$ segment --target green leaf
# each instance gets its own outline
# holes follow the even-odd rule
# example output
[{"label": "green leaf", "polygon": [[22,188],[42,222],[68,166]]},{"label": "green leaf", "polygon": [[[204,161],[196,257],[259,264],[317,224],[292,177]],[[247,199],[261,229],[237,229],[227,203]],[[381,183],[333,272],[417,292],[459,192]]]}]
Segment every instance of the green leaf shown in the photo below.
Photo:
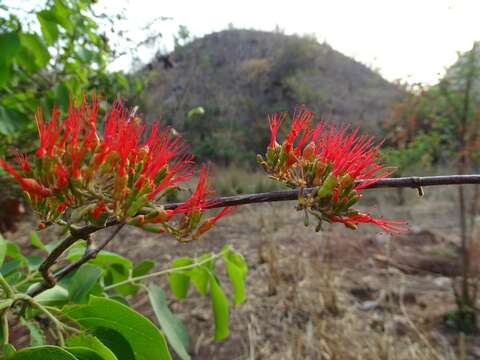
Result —
[{"label": "green leaf", "polygon": [[[109,285],[121,282],[127,280],[129,277],[130,273],[129,269],[117,264],[113,264],[110,268],[107,273],[104,277],[105,284]],[[115,287],[114,291],[121,295],[125,296],[132,295],[136,294],[140,288],[138,285],[130,284],[126,284],[122,286]]]},{"label": "green leaf", "polygon": [[214,340],[219,341],[225,339],[229,334],[229,329],[228,325],[229,319],[229,308],[228,301],[215,275],[211,274],[210,289],[211,299],[215,325],[215,333]]},{"label": "green leaf", "polygon": [[132,277],[142,276],[146,274],[155,267],[156,264],[155,261],[147,259],[148,260],[144,260],[135,266],[132,272]]},{"label": "green leaf", "polygon": [[[0,88],[7,85],[10,79],[11,73],[11,66],[10,62],[0,59]],[[9,135],[12,131],[11,132],[12,127],[10,122],[5,124],[4,121],[5,119],[9,121],[10,119],[5,111],[3,107],[0,107],[0,114],[2,121],[0,124],[0,132],[5,135]]]},{"label": "green leaf", "polygon": [[75,273],[69,283],[68,291],[70,300],[76,303],[83,303],[88,301],[88,297],[91,291],[101,276],[103,271],[99,267],[92,264],[87,263],[82,265]]},{"label": "green leaf", "polygon": [[199,106],[200,107],[196,107],[190,110],[187,115],[188,119],[191,119],[195,117],[196,116],[200,116],[205,114],[205,111],[203,107]]},{"label": "green leaf", "polygon": [[[172,292],[177,299],[183,299],[187,295],[190,278],[189,275],[181,271],[173,272],[168,275],[168,281]],[[174,269],[190,265],[194,263],[193,259],[186,257],[175,259],[172,263],[172,269]]]},{"label": "green leaf", "polygon": [[12,60],[16,55],[20,49],[20,41],[16,32],[9,32],[0,34],[0,49],[3,49],[0,52],[0,87],[5,86],[10,79],[11,74],[10,69],[12,62]]},{"label": "green leaf", "polygon": [[105,360],[105,358],[103,357],[95,351],[86,347],[76,346],[74,347],[67,347],[66,350],[80,360]]},{"label": "green leaf", "polygon": [[8,357],[16,352],[16,350],[14,346],[10,344],[7,344],[3,345],[3,354]]},{"label": "green leaf", "polygon": [[187,360],[191,359],[187,351],[189,344],[189,339],[188,334],[184,325],[180,320],[175,317],[168,307],[165,295],[163,291],[160,287],[151,284],[148,290],[150,301],[161,327],[170,345],[179,357],[183,360]]},{"label": "green leaf", "polygon": [[69,297],[68,294],[68,290],[63,287],[57,284],[56,286],[43,292],[34,298],[39,302],[44,305],[62,305],[68,302]]},{"label": "green leaf", "polygon": [[37,18],[39,21],[43,35],[48,45],[52,45],[58,40],[59,34],[59,30],[55,20],[55,15],[52,11],[48,10],[44,10],[37,12]]},{"label": "green leaf", "polygon": [[[15,132],[15,125],[14,127],[15,122],[10,115],[10,111],[4,107],[0,105],[0,134],[8,136]],[[5,66],[0,61],[0,87],[6,82],[6,78],[9,76],[10,68]]]},{"label": "green leaf", "polygon": [[[98,253],[96,257],[88,262],[108,270],[111,266],[115,264],[120,265],[127,270],[131,270],[133,266],[131,261],[125,258],[118,254],[103,250]],[[83,255],[84,251],[84,247],[82,248],[75,248],[71,250],[67,257],[69,261],[75,261],[79,259]]]},{"label": "green leaf", "polygon": [[42,347],[37,347],[25,349],[17,352],[12,356],[8,357],[8,360],[71,360],[79,360],[67,351],[59,347],[55,346],[40,346]]},{"label": "green leaf", "polygon": [[243,303],[245,300],[245,279],[248,269],[248,268],[244,259],[240,254],[232,251],[225,252],[223,257],[227,272],[234,291],[234,295],[233,302],[236,305]]},{"label": "green leaf", "polygon": [[20,41],[17,32],[8,32],[0,34],[0,47],[2,51],[0,53],[0,62],[2,62],[10,64],[20,49]]},{"label": "green leaf", "polygon": [[7,252],[7,242],[0,233],[0,266],[2,266],[4,262]]},{"label": "green leaf", "polygon": [[128,341],[118,332],[111,329],[106,328],[102,327],[98,327],[91,333],[96,337],[106,346],[110,349],[119,360],[129,360],[136,359],[132,348]]},{"label": "green leaf", "polygon": [[34,271],[37,270],[41,263],[43,262],[44,258],[40,256],[32,255],[30,256],[25,256],[25,259],[28,267],[30,271]]},{"label": "green leaf", "polygon": [[67,32],[67,33],[72,34],[73,32],[74,26],[73,22],[69,20],[69,16],[73,13],[71,9],[64,5],[66,4],[61,0],[55,0],[55,4],[53,8],[52,7],[52,12],[55,17],[56,22],[64,28]]},{"label": "green leaf", "polygon": [[59,82],[54,88],[54,94],[56,102],[60,107],[61,110],[66,113],[68,111],[69,105],[69,91],[67,87],[64,82]]},{"label": "green leaf", "polygon": [[35,247],[41,250],[48,252],[47,248],[45,246],[42,242],[38,235],[35,231],[31,231],[30,236],[31,240],[31,244]]},{"label": "green leaf", "polygon": [[59,239],[55,240],[48,242],[45,246],[46,249],[49,254],[62,242],[62,239]]},{"label": "green leaf", "polygon": [[38,35],[34,33],[20,33],[19,35],[21,46],[20,50],[16,57],[17,62],[31,72],[44,68],[48,63],[51,57],[46,46]]},{"label": "green leaf", "polygon": [[209,274],[207,269],[203,266],[199,266],[194,268],[190,271],[190,279],[193,285],[196,289],[201,295],[206,295],[208,290]]},{"label": "green leaf", "polygon": [[20,269],[22,268],[22,264],[24,264],[19,260],[14,260],[4,263],[0,269],[0,273],[5,277],[6,277],[16,272]]},{"label": "green leaf", "polygon": [[41,346],[47,343],[43,332],[38,323],[21,319],[22,324],[26,327],[27,327],[30,333],[30,345],[34,347],[37,346]]},{"label": "green leaf", "polygon": [[95,351],[99,356],[100,354],[102,360],[118,360],[114,353],[97,338],[93,336],[89,335],[80,335],[78,336],[74,336],[67,339],[67,345],[71,347],[86,347]]},{"label": "green leaf", "polygon": [[[135,360],[166,359],[171,359],[165,339],[159,329],[148,319],[128,307],[110,299],[91,296],[88,304],[84,305],[75,305],[64,307],[64,314],[85,328],[93,331],[95,336],[99,337],[101,341],[105,343],[102,338],[102,334],[93,330],[104,328],[117,332],[124,337],[131,347],[135,356]],[[119,358],[118,353],[114,352]]]},{"label": "green leaf", "polygon": [[19,247],[14,243],[8,240],[7,241],[7,247],[6,256],[7,256],[13,259],[17,259],[23,261],[24,261],[24,258],[20,251]]}]

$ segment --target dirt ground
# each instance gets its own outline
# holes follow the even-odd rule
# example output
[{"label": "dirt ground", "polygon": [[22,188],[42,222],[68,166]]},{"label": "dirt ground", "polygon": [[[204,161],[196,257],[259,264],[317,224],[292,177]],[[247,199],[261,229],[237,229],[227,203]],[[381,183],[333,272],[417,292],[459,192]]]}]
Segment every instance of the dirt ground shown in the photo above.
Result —
[{"label": "dirt ground", "polygon": [[[180,244],[169,238],[147,234],[135,229],[124,229],[110,247],[135,260],[153,258],[159,262],[159,269],[167,268],[174,257],[199,255],[209,251],[219,251],[225,243],[231,244],[244,255],[249,266],[246,303],[231,309],[231,336],[220,344],[213,341],[213,323],[209,301],[191,291],[185,301],[171,301],[171,308],[186,323],[191,339],[191,354],[194,359],[480,359],[480,336],[476,335],[461,335],[446,327],[443,316],[455,306],[451,283],[459,276],[457,213],[455,209],[454,192],[431,190],[424,199],[419,199],[413,190],[407,193],[406,206],[396,206],[391,194],[379,191],[366,197],[365,205],[375,213],[409,221],[409,233],[393,237],[377,234],[377,229],[368,226],[353,232],[340,225],[328,226],[320,233],[314,233],[314,226],[304,227],[302,216],[293,210],[295,203],[253,205],[240,208],[199,241],[191,244]],[[134,306],[147,315],[152,315],[145,297],[135,298]],[[154,280],[170,294],[165,278]]]}]

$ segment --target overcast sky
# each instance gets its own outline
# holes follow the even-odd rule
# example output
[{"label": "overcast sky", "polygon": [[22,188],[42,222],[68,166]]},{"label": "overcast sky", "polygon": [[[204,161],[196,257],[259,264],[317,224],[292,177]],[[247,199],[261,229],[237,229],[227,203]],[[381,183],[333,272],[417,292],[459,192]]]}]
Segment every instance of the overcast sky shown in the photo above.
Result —
[{"label": "overcast sky", "polygon": [[[480,27],[477,22],[480,11],[480,0],[332,0],[291,0],[287,1],[253,0],[215,0],[187,1],[123,0],[128,18],[126,25],[133,37],[139,41],[144,33],[137,31],[155,17],[164,16],[174,19],[162,23],[157,27],[164,35],[166,51],[171,45],[169,41],[180,24],[186,25],[195,37],[225,29],[231,24],[238,28],[251,28],[271,31],[277,26],[289,34],[314,34],[320,42],[324,40],[337,50],[361,62],[379,70],[384,77],[390,80],[402,79],[411,83],[415,82],[434,83],[448,66],[454,62],[458,51],[467,51],[472,45],[473,41],[480,40]],[[119,9],[119,0],[100,0],[99,4],[109,9]],[[124,57],[115,64],[114,68],[127,68],[130,61]],[[152,54],[144,49],[144,55],[147,59]]]}]

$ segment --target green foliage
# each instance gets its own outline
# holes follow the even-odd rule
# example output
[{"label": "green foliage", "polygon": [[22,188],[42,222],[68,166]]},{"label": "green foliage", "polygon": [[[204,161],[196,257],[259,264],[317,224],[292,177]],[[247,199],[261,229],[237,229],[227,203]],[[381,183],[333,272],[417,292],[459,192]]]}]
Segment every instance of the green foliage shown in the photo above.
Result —
[{"label": "green foliage", "polygon": [[441,150],[440,141],[440,135],[436,132],[432,132],[429,134],[419,134],[413,141],[406,144],[402,147],[390,147],[382,151],[382,155],[385,164],[387,164],[396,168],[394,175],[397,176],[401,176],[408,173],[413,173],[418,170],[424,170],[429,168],[436,159],[438,159]]},{"label": "green foliage", "polygon": [[72,277],[72,279],[69,283],[68,291],[70,301],[76,303],[87,303],[89,295],[102,274],[102,269],[99,267],[92,264],[85,264],[80,267]]},{"label": "green foliage", "polygon": [[175,317],[168,307],[165,294],[161,288],[152,284],[149,288],[149,297],[156,316],[162,330],[167,338],[170,345],[178,356],[183,360],[188,360],[190,357],[187,351],[189,347],[189,338],[185,327],[182,322]]},{"label": "green foliage", "polygon": [[112,59],[112,51],[105,36],[101,34],[91,8],[93,2],[85,0],[47,0],[41,10],[36,12],[34,20],[29,24],[27,15],[21,16],[7,9],[0,18],[0,104],[0,156],[7,146],[12,144],[26,151],[30,150],[35,129],[33,119],[33,115],[40,106],[49,114],[54,104],[58,104],[64,114],[68,109],[70,97],[77,99],[84,93],[95,89],[103,97],[114,98],[120,94],[125,97],[132,96],[142,89],[141,82],[131,80],[121,73],[110,73],[106,67]]},{"label": "green foliage", "polygon": [[43,360],[47,359],[52,360],[77,360],[79,359],[66,350],[56,346],[49,346],[44,346],[27,349],[16,352],[11,356],[7,357],[8,360]]},{"label": "green foliage", "polygon": [[[480,132],[478,110],[480,103],[480,56],[477,44],[474,44],[473,48],[465,53],[460,55],[458,60],[447,72],[444,78],[436,85],[426,89],[421,87],[413,88],[412,94],[394,107],[391,118],[387,124],[386,131],[390,141],[399,151],[386,156],[388,160],[394,160],[394,163],[402,166],[415,163],[419,166],[423,166],[425,158],[429,157],[432,162],[441,162],[457,166],[461,163],[470,166],[478,162],[478,139]],[[421,160],[423,151],[426,157]]]},{"label": "green foliage", "polygon": [[92,350],[104,360],[117,360],[117,358],[111,350],[106,346],[97,338],[93,336],[89,335],[80,335],[78,336],[72,336],[67,339],[67,344],[70,348],[73,347],[80,347],[87,348]]},{"label": "green foliage", "polygon": [[[17,351],[10,346],[4,347],[3,354],[8,359],[47,359],[114,360],[171,359],[169,347],[183,360],[190,359],[188,332],[184,325],[169,309],[167,296],[159,286],[153,284],[143,285],[144,281],[166,275],[174,298],[182,299],[188,295],[190,284],[201,295],[210,298],[215,329],[214,340],[222,340],[229,335],[229,301],[220,280],[222,276],[217,273],[217,260],[221,259],[232,288],[232,303],[237,305],[245,301],[245,277],[247,273],[247,265],[241,255],[227,245],[218,253],[208,253],[196,258],[183,257],[173,260],[170,268],[156,272],[152,272],[156,264],[151,260],[146,260],[134,265],[130,260],[113,252],[101,251],[92,259],[61,280],[58,284],[32,298],[25,294],[42,280],[37,267],[29,266],[30,256],[24,256],[15,244],[0,237],[0,255],[4,260],[0,273],[0,286],[3,290],[0,297],[0,318],[7,312],[21,316],[21,323],[30,333],[31,347]],[[146,291],[158,322],[159,327],[129,306],[129,300],[140,291]],[[79,260],[86,250],[86,244],[81,242],[74,245],[65,258],[70,264]],[[52,245],[42,243],[39,235],[32,231],[31,240],[40,251],[47,253]],[[17,313],[23,307],[13,305],[24,303],[24,311]],[[48,318],[48,325],[40,320]],[[50,345],[53,337],[55,341],[55,346]],[[4,342],[9,343],[8,335]]]},{"label": "green foliage", "polygon": [[117,332],[130,344],[136,360],[148,360],[153,358],[160,359],[170,359],[166,342],[162,334],[149,320],[128,307],[113,300],[97,297],[91,297],[88,305],[73,305],[64,309],[64,314],[79,324],[86,330],[95,333],[97,337],[101,337],[101,333],[105,328],[109,330]]},{"label": "green foliage", "polygon": [[214,317],[215,325],[215,340],[221,340],[228,337],[229,333],[228,324],[229,314],[229,310],[228,301],[222,289],[216,276],[212,274],[210,276],[210,290],[212,305],[212,309]]},{"label": "green foliage", "polygon": [[472,309],[467,306],[458,306],[457,308],[449,312],[445,316],[445,323],[451,328],[455,330],[460,332],[469,334],[474,333],[477,329],[477,319],[476,310]]}]

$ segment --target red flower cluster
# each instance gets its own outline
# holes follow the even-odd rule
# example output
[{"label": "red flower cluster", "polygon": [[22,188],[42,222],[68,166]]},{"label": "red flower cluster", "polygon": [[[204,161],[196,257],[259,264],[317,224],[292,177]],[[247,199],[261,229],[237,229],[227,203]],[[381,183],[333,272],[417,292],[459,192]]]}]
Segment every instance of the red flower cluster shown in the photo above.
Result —
[{"label": "red flower cluster", "polygon": [[218,219],[229,212],[230,208],[224,209],[216,216],[201,222],[203,214],[210,203],[207,197],[209,193],[206,167],[202,167],[197,186],[190,198],[174,210],[166,210],[157,204],[166,195],[179,189],[179,184],[192,180],[194,173],[192,158],[186,151],[186,147],[180,138],[171,136],[170,129],[161,130],[157,123],[148,131],[140,119],[126,111],[120,102],[114,104],[104,123],[103,136],[97,132],[98,107],[95,98],[90,105],[85,98],[79,107],[71,105],[67,117],[61,120],[59,110],[53,110],[50,121],[46,122],[40,112],[36,115],[39,138],[39,146],[35,154],[35,159],[31,166],[25,155],[17,153],[18,171],[0,158],[0,165],[17,180],[43,221],[67,220],[70,224],[84,219],[94,223],[103,223],[110,217],[155,231],[172,233],[181,241],[191,236],[196,238],[213,226]]},{"label": "red flower cluster", "polygon": [[[358,224],[365,223],[375,224],[391,234],[403,231],[404,222],[375,218],[352,208],[361,198],[360,190],[391,174],[391,170],[383,166],[380,161],[379,150],[380,145],[375,145],[373,139],[366,135],[359,135],[358,129],[350,130],[348,126],[338,127],[321,122],[312,128],[313,113],[302,109],[295,112],[290,129],[282,144],[278,143],[277,138],[279,129],[286,118],[286,114],[274,114],[269,117],[271,139],[265,158],[259,155],[258,160],[270,177],[291,187],[301,189],[298,210],[305,210],[307,220],[309,213],[319,220],[318,230],[320,229],[322,221],[344,223],[347,227],[355,229]],[[302,189],[316,187],[315,191],[305,195]]]}]

